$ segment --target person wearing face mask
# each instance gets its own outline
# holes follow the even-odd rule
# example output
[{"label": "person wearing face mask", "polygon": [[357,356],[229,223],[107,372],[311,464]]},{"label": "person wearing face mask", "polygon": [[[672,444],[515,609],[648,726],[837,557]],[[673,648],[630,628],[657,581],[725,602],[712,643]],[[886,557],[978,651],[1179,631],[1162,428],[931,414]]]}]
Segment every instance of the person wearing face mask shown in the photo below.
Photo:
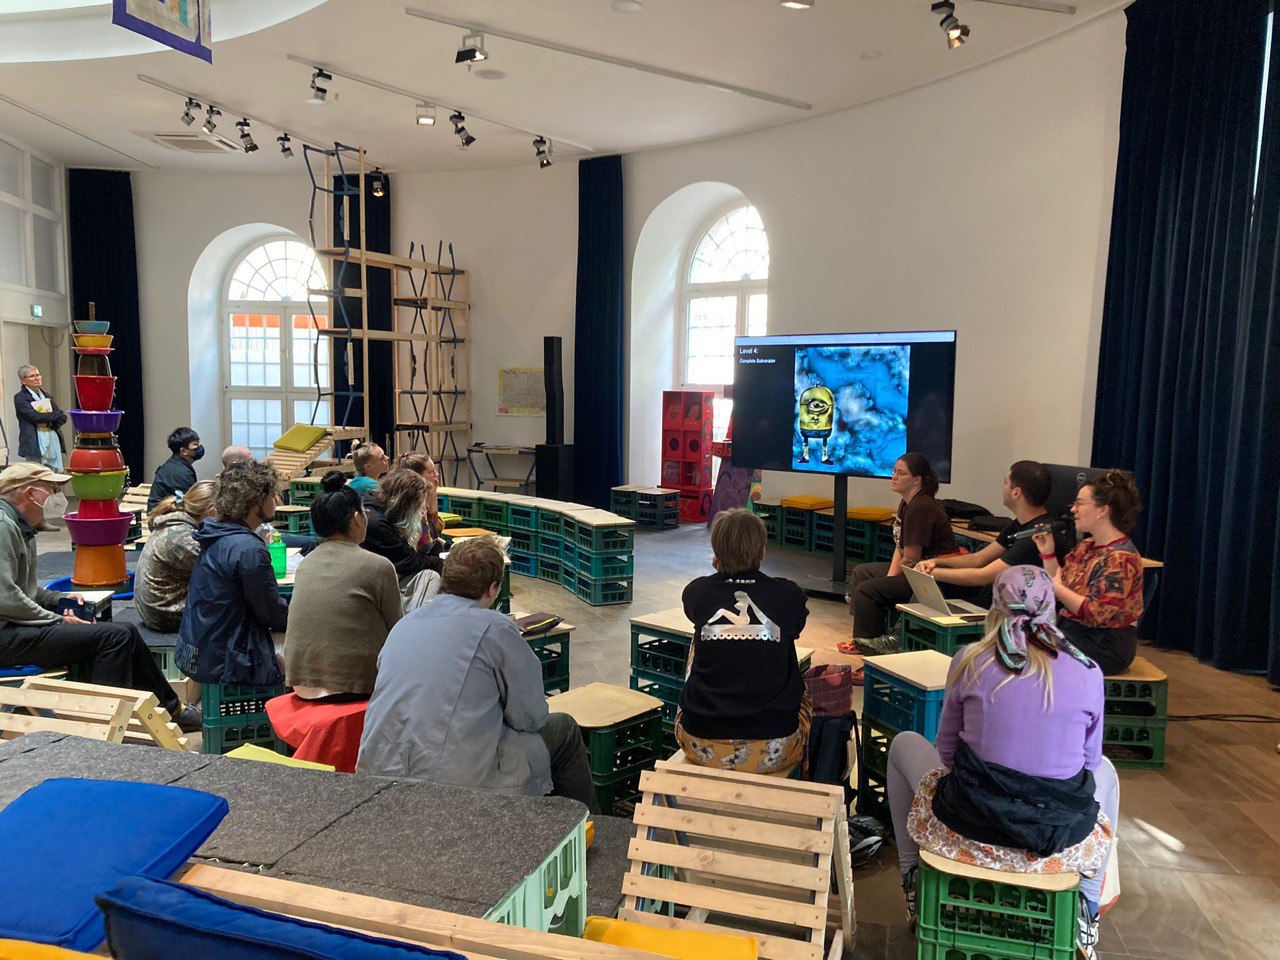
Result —
[{"label": "person wearing face mask", "polygon": [[161,501],[178,493],[185,493],[197,480],[193,464],[204,456],[205,450],[197,433],[190,427],[184,426],[176,429],[169,435],[167,443],[172,455],[156,470],[147,504],[148,512],[154,511]]},{"label": "person wearing face mask", "polygon": [[285,646],[286,683],[303,699],[337,701],[365,700],[373,691],[379,655],[390,630],[404,615],[395,565],[385,557],[360,549],[369,525],[358,494],[345,484],[345,475],[333,470],[322,479],[322,491],[310,506],[312,527],[322,542],[299,563],[296,573]]},{"label": "person wearing face mask", "polygon": [[202,551],[193,568],[175,650],[175,662],[185,675],[202,683],[277,685],[284,680],[275,649],[287,628],[289,608],[281,597],[267,546],[255,528],[273,519],[278,501],[277,475],[270,465],[250,461],[232,464],[219,475],[215,491],[212,517],[203,520],[194,536]]},{"label": "person wearing face mask", "polygon": [[75,594],[64,594],[37,586],[35,532],[39,522],[56,522],[65,514],[67,503],[59,488],[71,477],[55,473],[42,464],[18,463],[0,472],[0,667],[31,665],[60,669],[74,663],[89,663],[91,683],[152,692],[183,731],[200,730],[203,721],[199,708],[182,704],[156,664],[135,626],[128,623],[90,623],[70,613],[56,613],[60,601],[80,598]]}]

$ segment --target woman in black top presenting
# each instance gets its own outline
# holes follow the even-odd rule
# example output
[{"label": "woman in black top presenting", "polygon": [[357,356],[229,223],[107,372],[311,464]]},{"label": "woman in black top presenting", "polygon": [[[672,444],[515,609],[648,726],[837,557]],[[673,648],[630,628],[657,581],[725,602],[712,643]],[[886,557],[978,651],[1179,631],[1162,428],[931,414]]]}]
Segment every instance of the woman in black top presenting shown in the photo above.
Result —
[{"label": "woman in black top presenting", "polygon": [[675,736],[686,756],[696,764],[765,775],[794,766],[804,757],[812,714],[797,661],[795,643],[808,617],[806,594],[793,582],[761,574],[767,536],[763,523],[751,511],[739,508],[721,512],[712,523],[710,536],[717,573],[689,583],[682,596],[684,611],[694,626],[691,660],[676,719]]},{"label": "woman in black top presenting", "polygon": [[937,475],[923,454],[911,452],[897,460],[891,478],[891,488],[902,497],[893,524],[895,550],[891,561],[864,563],[855,567],[850,584],[850,600],[853,619],[853,638],[858,652],[868,655],[898,652],[898,638],[886,634],[888,616],[897,604],[909,602],[913,593],[901,571],[903,567],[914,567],[918,561],[960,552],[949,518],[934,496],[940,487]]}]

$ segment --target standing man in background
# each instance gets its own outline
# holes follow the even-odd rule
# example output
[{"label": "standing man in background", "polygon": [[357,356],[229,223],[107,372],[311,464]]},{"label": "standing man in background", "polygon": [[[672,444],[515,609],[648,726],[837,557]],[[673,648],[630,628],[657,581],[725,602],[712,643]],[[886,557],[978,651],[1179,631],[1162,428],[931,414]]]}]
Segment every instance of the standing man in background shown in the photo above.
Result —
[{"label": "standing man in background", "polygon": [[38,368],[30,364],[18,367],[17,375],[23,386],[14,397],[15,414],[19,423],[19,455],[23,460],[42,463],[56,473],[62,471],[65,452],[65,444],[59,428],[67,422],[67,415],[43,389],[42,375]]}]

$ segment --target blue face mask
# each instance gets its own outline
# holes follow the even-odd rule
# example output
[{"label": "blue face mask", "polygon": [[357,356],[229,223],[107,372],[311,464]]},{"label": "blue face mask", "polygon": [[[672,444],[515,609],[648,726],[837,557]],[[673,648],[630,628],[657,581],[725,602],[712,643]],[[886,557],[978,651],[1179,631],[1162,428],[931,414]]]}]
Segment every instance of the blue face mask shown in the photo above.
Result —
[{"label": "blue face mask", "polygon": [[196,447],[192,454],[193,462],[201,460],[205,454],[205,447],[201,444]]}]

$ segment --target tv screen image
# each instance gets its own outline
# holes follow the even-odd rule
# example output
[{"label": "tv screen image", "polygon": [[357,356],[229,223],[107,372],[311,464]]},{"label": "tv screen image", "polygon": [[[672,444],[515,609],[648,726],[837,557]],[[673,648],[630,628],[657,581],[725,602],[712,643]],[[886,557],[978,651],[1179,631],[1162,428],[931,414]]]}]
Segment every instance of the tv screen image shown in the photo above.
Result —
[{"label": "tv screen image", "polygon": [[950,477],[955,355],[955,331],[912,333],[859,333],[736,338],[735,347],[734,465],[777,470],[868,477],[890,477],[895,461],[909,450],[924,453],[945,483]]}]

